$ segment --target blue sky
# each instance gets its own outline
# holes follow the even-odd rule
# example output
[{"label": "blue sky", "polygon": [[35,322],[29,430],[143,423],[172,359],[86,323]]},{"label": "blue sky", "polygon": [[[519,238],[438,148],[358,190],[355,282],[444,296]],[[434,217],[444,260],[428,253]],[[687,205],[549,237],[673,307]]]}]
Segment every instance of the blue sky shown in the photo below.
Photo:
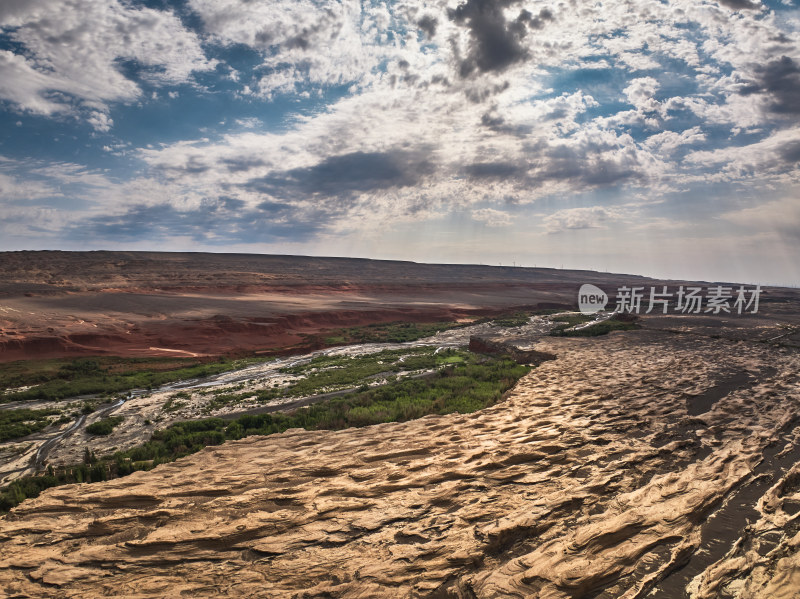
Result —
[{"label": "blue sky", "polygon": [[0,249],[120,249],[238,251],[589,268],[682,278],[800,285],[800,12],[792,0],[615,0],[590,3],[513,0],[400,0],[395,2],[322,0],[150,0],[5,0],[0,6]]}]

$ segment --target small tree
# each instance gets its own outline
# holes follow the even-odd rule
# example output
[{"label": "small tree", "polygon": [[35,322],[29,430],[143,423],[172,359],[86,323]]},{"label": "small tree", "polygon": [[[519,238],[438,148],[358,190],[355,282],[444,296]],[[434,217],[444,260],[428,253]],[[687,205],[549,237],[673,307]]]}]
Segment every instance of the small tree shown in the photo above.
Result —
[{"label": "small tree", "polygon": [[93,451],[87,446],[85,448],[83,460],[84,464],[90,465],[96,463],[96,457]]}]

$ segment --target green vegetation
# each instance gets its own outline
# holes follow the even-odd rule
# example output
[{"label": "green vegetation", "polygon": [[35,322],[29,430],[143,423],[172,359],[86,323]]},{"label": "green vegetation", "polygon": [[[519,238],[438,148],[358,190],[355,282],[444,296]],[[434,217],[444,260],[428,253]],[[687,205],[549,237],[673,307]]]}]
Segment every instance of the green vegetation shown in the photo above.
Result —
[{"label": "green vegetation", "polygon": [[113,430],[117,426],[123,421],[123,417],[109,417],[97,421],[86,427],[86,431],[91,434],[96,435],[109,435]]},{"label": "green vegetation", "polygon": [[173,396],[166,401],[162,407],[162,411],[166,413],[174,412],[187,405],[187,402],[180,401],[176,401]]},{"label": "green vegetation", "polygon": [[[63,484],[68,484],[71,482],[77,482],[77,478],[74,480],[65,476],[60,478],[50,475],[44,475],[42,476],[26,477],[16,480],[0,491],[0,512],[6,512],[20,503],[27,498],[36,497],[45,489]],[[87,479],[83,477],[84,482]]]},{"label": "green vegetation", "polygon": [[[241,367],[264,359],[254,358],[234,361],[221,359],[215,362],[203,362],[191,359],[133,358],[98,357],[73,360],[60,359],[16,362],[0,365],[0,390],[0,402],[24,400],[56,400],[88,394],[108,394],[139,388],[154,388],[170,382],[190,378],[205,377]],[[12,389],[32,385],[30,389],[16,391]]]},{"label": "green vegetation", "polygon": [[525,325],[530,322],[530,314],[525,312],[518,312],[507,316],[494,319],[493,322],[496,326],[505,327],[517,327]]},{"label": "green vegetation", "polygon": [[379,343],[383,342],[398,343],[412,341],[432,336],[439,332],[490,322],[497,326],[504,327],[516,327],[528,324],[531,316],[537,314],[541,315],[559,312],[553,309],[546,310],[509,312],[498,316],[483,317],[470,322],[459,322],[449,321],[425,323],[396,322],[338,329],[330,332],[324,338],[324,342],[329,345],[343,345],[359,343]]},{"label": "green vegetation", "polygon": [[574,331],[563,331],[561,336],[582,337],[588,337],[605,335],[612,331],[636,330],[640,326],[632,322],[625,322],[611,319],[590,326],[585,328]]},{"label": "green vegetation", "polygon": [[612,331],[621,330],[632,330],[640,328],[637,324],[631,321],[618,319],[614,317],[578,330],[565,330],[574,326],[592,321],[595,317],[591,315],[575,314],[571,314],[554,318],[554,320],[565,323],[558,326],[550,332],[550,336],[581,337],[591,337],[605,335]]},{"label": "green vegetation", "polygon": [[61,468],[56,473],[52,467],[48,468],[46,474],[38,476],[24,477],[14,481],[7,486],[0,490],[0,513],[6,512],[28,498],[36,497],[45,489],[66,484],[103,481],[114,477],[115,473],[106,461],[98,460],[95,464],[83,463]]},{"label": "green vegetation", "polygon": [[589,322],[594,320],[594,315],[586,315],[579,313],[569,313],[556,316],[550,319],[555,322],[564,323],[560,325],[554,330],[561,330]]},{"label": "green vegetation", "polygon": [[255,398],[258,402],[267,403],[279,398],[294,397],[304,397],[350,389],[366,384],[371,380],[381,380],[393,375],[402,374],[406,375],[439,368],[445,365],[463,361],[463,357],[453,350],[448,350],[436,353],[433,347],[424,347],[383,351],[361,356],[320,356],[305,364],[282,369],[283,373],[304,377],[290,383],[287,387],[276,387],[241,393],[231,393],[227,391],[218,394],[204,407],[207,413],[223,406],[235,404],[247,399]]},{"label": "green vegetation", "polygon": [[162,412],[171,413],[187,405],[187,401],[178,401],[181,399],[189,400],[192,396],[187,392],[183,391],[175,394],[169,397],[162,407]]},{"label": "green vegetation", "polygon": [[[386,422],[410,420],[430,413],[471,412],[496,403],[509,388],[531,369],[506,359],[499,359],[458,352],[461,362],[450,365],[435,373],[423,377],[397,380],[389,384],[373,389],[360,389],[351,393],[290,412],[243,416],[231,421],[216,418],[178,423],[154,433],[148,444],[116,455],[133,463],[151,461],[171,461],[207,446],[253,434],[267,435],[299,427],[309,430],[338,429]],[[340,358],[322,358],[319,360],[336,360]]]},{"label": "green vegetation", "polygon": [[441,331],[467,326],[472,323],[443,322],[423,323],[391,322],[393,323],[377,324],[333,330],[324,339],[325,343],[331,345],[365,343],[399,343],[417,340],[423,338],[432,336]]},{"label": "green vegetation", "polygon": [[[428,414],[467,413],[492,405],[530,369],[507,359],[483,356],[452,350],[435,354],[429,349],[419,351],[387,352],[355,358],[343,357],[324,357],[290,370],[307,370],[310,376],[330,377],[326,372],[346,371],[353,367],[360,372],[375,372],[377,368],[400,372],[405,368],[440,368],[423,376],[391,380],[388,384],[374,388],[362,387],[345,395],[285,413],[245,415],[231,421],[215,418],[177,423],[153,433],[150,441],[138,447],[101,458],[88,454],[83,463],[62,468],[57,473],[50,467],[46,475],[19,479],[0,491],[0,511],[7,511],[28,497],[34,497],[48,487],[74,482],[93,482],[152,468],[198,451],[204,447],[255,434],[266,435],[300,427],[310,430],[335,429],[414,419]],[[351,375],[340,375],[349,381]]]},{"label": "green vegetation", "polygon": [[[24,360],[0,365],[0,402],[32,400],[57,400],[84,395],[117,393],[135,389],[151,389],[175,381],[190,378],[200,378],[239,368],[268,359],[263,357],[234,360],[223,359],[208,361],[191,358],[128,358],[101,356],[73,359]],[[549,314],[552,310],[525,313],[521,312],[493,317],[487,317],[464,323],[450,321],[425,323],[398,322],[346,328],[335,330],[322,337],[312,336],[308,341],[323,341],[329,345],[341,345],[370,342],[407,342],[434,335],[438,332],[485,322],[493,322],[499,326],[519,326],[526,323],[530,314]]]},{"label": "green vegetation", "polygon": [[87,447],[85,447],[84,454],[84,458],[83,462],[86,464],[92,464],[97,462],[96,456],[93,450],[91,450]]},{"label": "green vegetation", "polygon": [[21,437],[40,431],[51,423],[49,416],[60,414],[59,410],[53,409],[31,410],[33,409],[16,409],[14,410],[0,410],[0,442],[2,442]]}]

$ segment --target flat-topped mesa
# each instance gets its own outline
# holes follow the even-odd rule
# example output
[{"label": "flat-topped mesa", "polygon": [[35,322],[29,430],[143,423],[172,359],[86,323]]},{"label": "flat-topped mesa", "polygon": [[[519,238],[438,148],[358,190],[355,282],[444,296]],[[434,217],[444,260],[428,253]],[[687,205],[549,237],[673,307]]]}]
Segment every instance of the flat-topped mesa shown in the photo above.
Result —
[{"label": "flat-topped mesa", "polygon": [[534,350],[524,350],[517,347],[502,339],[496,338],[495,339],[476,336],[470,336],[469,347],[469,351],[476,353],[507,356],[520,364],[532,364],[537,365],[544,361],[557,359],[555,355],[547,352],[542,352]]}]

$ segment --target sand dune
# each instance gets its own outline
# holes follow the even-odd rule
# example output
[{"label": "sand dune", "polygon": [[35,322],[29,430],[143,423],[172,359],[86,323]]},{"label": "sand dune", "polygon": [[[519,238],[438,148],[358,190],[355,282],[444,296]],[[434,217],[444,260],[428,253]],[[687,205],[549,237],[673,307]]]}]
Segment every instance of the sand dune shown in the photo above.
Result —
[{"label": "sand dune", "polygon": [[[415,421],[333,432],[289,431],[283,434],[228,443],[147,472],[100,484],[59,487],[21,505],[0,524],[0,581],[10,595],[67,597],[130,596],[407,597],[480,597],[603,598],[676,597],[675,588],[690,588],[692,597],[796,597],[800,572],[800,474],[797,470],[800,357],[789,350],[760,344],[650,331],[638,331],[593,339],[546,339],[536,348],[558,355],[523,378],[504,402],[472,415],[431,416]],[[706,538],[716,516],[731,518],[727,538]],[[751,376],[719,394],[732,372],[746,372]],[[690,416],[689,407],[710,393],[707,410]]]}]

